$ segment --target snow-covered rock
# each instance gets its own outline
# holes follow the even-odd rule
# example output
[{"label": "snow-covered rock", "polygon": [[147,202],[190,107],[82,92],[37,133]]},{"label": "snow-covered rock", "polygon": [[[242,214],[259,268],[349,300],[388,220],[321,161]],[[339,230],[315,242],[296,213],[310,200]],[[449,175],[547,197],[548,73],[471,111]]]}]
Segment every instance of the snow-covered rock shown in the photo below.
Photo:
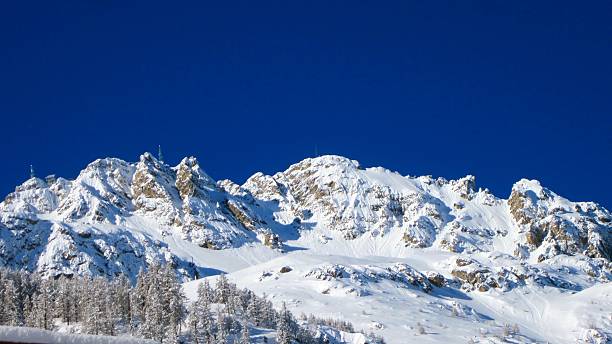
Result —
[{"label": "snow-covered rock", "polygon": [[612,259],[612,230],[610,213],[602,207],[592,202],[572,202],[541,186],[538,181],[524,179],[514,184],[508,203],[512,217],[522,235],[518,244],[523,244],[536,255],[538,262],[560,254],[582,254],[595,258]]}]

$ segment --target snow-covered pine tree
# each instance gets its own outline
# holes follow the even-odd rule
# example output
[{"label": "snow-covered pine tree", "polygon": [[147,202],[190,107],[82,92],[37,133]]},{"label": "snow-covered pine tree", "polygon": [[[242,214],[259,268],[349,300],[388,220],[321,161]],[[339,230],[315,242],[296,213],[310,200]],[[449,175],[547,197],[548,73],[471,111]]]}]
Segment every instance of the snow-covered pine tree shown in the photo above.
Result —
[{"label": "snow-covered pine tree", "polygon": [[197,292],[198,294],[198,300],[201,301],[205,301],[209,304],[213,303],[215,300],[215,292],[211,287],[209,281],[205,279],[202,283],[199,284]]},{"label": "snow-covered pine tree", "polygon": [[262,317],[261,306],[258,298],[254,295],[250,295],[249,302],[247,308],[246,314],[248,319],[250,319],[255,325],[259,326],[263,323]]},{"label": "snow-covered pine tree", "polygon": [[275,325],[276,321],[276,312],[271,301],[267,300],[265,292],[262,299],[260,299],[260,306],[262,310],[262,320],[263,326],[268,327],[272,327]]},{"label": "snow-covered pine tree", "polygon": [[197,298],[191,306],[190,309],[189,319],[190,333],[199,343],[205,343],[209,344],[214,342],[214,320],[211,311],[211,305],[213,294],[213,292],[207,280],[204,280],[204,282],[199,284],[197,291]]},{"label": "snow-covered pine tree", "polygon": [[154,283],[149,286],[148,292],[146,298],[146,305],[144,317],[141,325],[140,326],[140,332],[143,337],[156,340],[160,342],[164,340],[165,336],[168,331],[167,317],[164,313],[164,302],[161,287],[158,283]]},{"label": "snow-covered pine tree", "polygon": [[106,297],[104,294],[105,287],[106,287],[99,277],[84,286],[86,291],[84,296],[83,309],[83,328],[86,333],[95,335],[106,334],[108,330],[107,327]]},{"label": "snow-covered pine tree", "polygon": [[91,284],[89,279],[83,278],[77,278],[75,281],[75,291],[76,295],[74,303],[75,303],[75,312],[76,316],[75,319],[83,324],[88,315],[87,310],[89,305]]},{"label": "snow-covered pine tree", "polygon": [[239,343],[242,344],[249,344],[251,343],[250,338],[250,334],[247,321],[243,321],[242,324],[241,334]]},{"label": "snow-covered pine tree", "polygon": [[216,297],[216,302],[223,304],[226,304],[230,294],[229,284],[226,276],[222,273],[217,279],[216,286],[215,285]]},{"label": "snow-covered pine tree", "polygon": [[100,298],[105,303],[100,307],[103,311],[103,334],[108,335],[114,336],[116,333],[116,323],[119,316],[119,308],[116,302],[114,291],[111,287],[111,284],[104,280],[99,282],[99,287],[102,288],[100,292]]},{"label": "snow-covered pine tree", "polygon": [[46,280],[42,280],[39,285],[37,294],[32,299],[32,307],[27,322],[29,326],[41,328],[47,330],[52,329],[53,305],[53,297],[52,282]]},{"label": "snow-covered pine tree", "polygon": [[73,307],[74,303],[74,297],[72,291],[72,287],[73,283],[68,280],[64,278],[60,278],[57,282],[57,297],[55,300],[55,314],[61,318],[63,322],[69,325],[74,321],[74,311]]},{"label": "snow-covered pine tree", "polygon": [[[3,273],[4,271],[0,269],[0,301],[4,300],[4,295],[6,287],[6,283],[7,283],[5,275]],[[5,323],[5,311],[3,307],[0,307],[0,325],[4,325]]]},{"label": "snow-covered pine tree", "polygon": [[187,325],[187,329],[189,333],[190,338],[192,343],[198,344],[203,343],[203,333],[200,327],[198,313],[197,309],[198,305],[196,300],[189,306],[188,310],[187,321],[186,319]]},{"label": "snow-covered pine tree", "polygon": [[27,315],[26,320],[26,325],[29,327],[33,327],[45,329],[49,329],[46,316],[47,314],[47,309],[46,304],[48,299],[39,292],[32,297],[31,302],[31,306]]},{"label": "snow-covered pine tree", "polygon": [[228,341],[228,336],[229,332],[227,326],[227,321],[226,316],[224,311],[220,306],[217,310],[217,329],[215,337],[215,344],[226,344]]},{"label": "snow-covered pine tree", "polygon": [[131,291],[130,296],[130,305],[131,313],[130,317],[131,321],[130,324],[130,328],[133,335],[137,327],[141,325],[144,321],[145,314],[146,310],[146,297],[148,292],[148,288],[149,284],[144,269],[141,268],[137,275],[136,284],[135,288]]},{"label": "snow-covered pine tree", "polygon": [[290,314],[287,309],[285,303],[283,302],[280,312],[278,313],[276,325],[277,335],[277,344],[290,344],[292,339],[291,326],[291,321]]},{"label": "snow-covered pine tree", "polygon": [[226,305],[225,309],[227,314],[231,316],[232,316],[236,315],[238,306],[236,302],[236,298],[237,294],[236,286],[234,284],[228,283],[227,294],[227,299],[225,305]]},{"label": "snow-covered pine tree", "polygon": [[243,290],[236,289],[235,301],[234,302],[236,305],[238,312],[242,315],[247,315],[247,311],[249,303],[251,298],[250,291],[247,289],[241,289]]},{"label": "snow-covered pine tree", "polygon": [[19,292],[15,286],[15,283],[12,278],[6,278],[3,282],[2,299],[2,318],[0,319],[0,323],[6,325],[13,326],[17,326],[21,325],[21,321],[23,314],[20,305],[19,296]]},{"label": "snow-covered pine tree", "polygon": [[114,297],[114,303],[116,308],[117,308],[116,312],[117,320],[121,323],[127,325],[131,324],[131,313],[132,315],[131,307],[130,292],[131,286],[129,281],[127,277],[123,274],[115,280],[112,284],[113,293]]},{"label": "snow-covered pine tree", "polygon": [[162,282],[163,289],[162,291],[164,299],[164,306],[166,309],[165,316],[165,320],[168,324],[168,329],[167,338],[175,338],[180,334],[182,321],[183,321],[185,313],[184,308],[184,303],[185,297],[174,271],[169,264],[162,269]]},{"label": "snow-covered pine tree", "polygon": [[31,324],[29,324],[29,319],[31,319],[32,305],[32,301],[30,297],[31,296],[26,296],[26,297],[23,303],[24,307],[24,319],[23,324],[26,326],[31,326]]}]

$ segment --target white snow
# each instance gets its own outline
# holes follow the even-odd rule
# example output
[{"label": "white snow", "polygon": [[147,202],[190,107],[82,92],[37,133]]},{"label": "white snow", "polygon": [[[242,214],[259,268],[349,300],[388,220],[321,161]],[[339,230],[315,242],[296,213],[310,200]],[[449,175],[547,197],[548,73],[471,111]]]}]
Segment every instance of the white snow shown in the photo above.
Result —
[{"label": "white snow", "polygon": [[24,343],[39,344],[53,344],[57,343],[68,344],[109,344],[113,343],[122,344],[137,344],[156,343],[155,341],[131,337],[103,336],[72,334],[61,333],[34,328],[22,327],[0,326],[0,342]]}]

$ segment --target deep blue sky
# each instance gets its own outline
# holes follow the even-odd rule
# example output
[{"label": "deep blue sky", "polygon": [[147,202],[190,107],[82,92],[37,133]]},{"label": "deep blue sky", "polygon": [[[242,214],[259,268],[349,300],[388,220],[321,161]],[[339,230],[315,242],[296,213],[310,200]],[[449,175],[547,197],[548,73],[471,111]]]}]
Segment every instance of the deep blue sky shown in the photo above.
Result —
[{"label": "deep blue sky", "polygon": [[3,196],[28,177],[28,164],[33,163],[39,175],[54,173],[71,178],[96,157],[114,156],[133,161],[144,151],[163,145],[167,161],[174,164],[187,155],[197,155],[203,168],[216,179],[228,178],[241,182],[256,171],[271,173],[285,169],[288,165],[318,152],[344,155],[360,161],[365,166],[379,165],[410,175],[430,174],[454,179],[469,173],[477,175],[477,183],[506,198],[513,183],[522,177],[535,178],[558,193],[574,200],[594,200],[612,209],[612,1],[449,1],[368,1],[191,2],[61,1],[25,1],[4,2],[0,11],[0,99],[2,167],[0,171],[0,192]]}]

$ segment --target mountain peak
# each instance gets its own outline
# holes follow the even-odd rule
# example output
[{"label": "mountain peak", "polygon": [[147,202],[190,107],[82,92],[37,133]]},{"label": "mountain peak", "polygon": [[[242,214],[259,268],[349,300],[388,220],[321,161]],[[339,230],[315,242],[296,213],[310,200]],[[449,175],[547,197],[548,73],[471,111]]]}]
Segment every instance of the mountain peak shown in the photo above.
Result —
[{"label": "mountain peak", "polygon": [[357,160],[353,160],[343,156],[335,155],[323,155],[317,157],[305,159],[297,164],[307,163],[311,163],[316,166],[329,166],[333,165],[345,167],[349,167],[357,169],[360,168],[360,164]]}]

